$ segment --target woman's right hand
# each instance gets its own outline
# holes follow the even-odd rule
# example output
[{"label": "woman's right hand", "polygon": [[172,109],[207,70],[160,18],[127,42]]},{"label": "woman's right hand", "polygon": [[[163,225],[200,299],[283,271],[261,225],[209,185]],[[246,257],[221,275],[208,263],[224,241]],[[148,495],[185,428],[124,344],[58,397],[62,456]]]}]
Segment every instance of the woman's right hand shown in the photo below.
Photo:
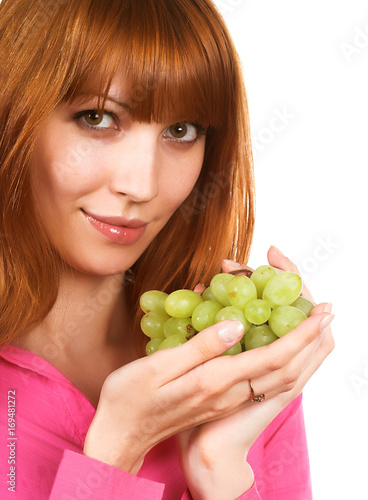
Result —
[{"label": "woman's right hand", "polygon": [[329,317],[329,313],[319,313],[308,318],[295,329],[270,345],[233,356],[218,356],[239,341],[243,333],[243,326],[237,321],[220,322],[201,332],[188,342],[178,347],[160,351],[135,361],[111,373],[104,382],[95,416],[88,431],[83,452],[88,456],[135,474],[139,471],[147,452],[160,442],[182,431],[231,414],[242,408],[250,398],[248,380],[263,377],[268,382],[267,387],[262,387],[268,398],[290,390],[290,381],[295,379],[297,372],[302,373],[305,367],[302,352],[309,353],[319,336],[322,322]]}]

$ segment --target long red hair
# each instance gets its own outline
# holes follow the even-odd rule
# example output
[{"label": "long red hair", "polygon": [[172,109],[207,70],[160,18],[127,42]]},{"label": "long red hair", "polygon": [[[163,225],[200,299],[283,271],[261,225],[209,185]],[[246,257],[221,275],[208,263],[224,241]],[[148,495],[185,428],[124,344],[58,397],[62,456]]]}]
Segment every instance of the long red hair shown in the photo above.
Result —
[{"label": "long red hair", "polygon": [[57,297],[59,281],[64,264],[50,244],[44,230],[38,222],[32,200],[28,170],[34,144],[47,116],[63,101],[69,102],[84,93],[99,95],[99,110],[103,110],[111,82],[116,73],[123,71],[131,82],[130,108],[133,119],[146,122],[163,122],[168,115],[184,116],[187,121],[209,125],[203,167],[195,188],[132,268],[135,279],[128,283],[127,299],[135,320],[134,337],[140,341],[138,296],[149,288],[170,291],[208,282],[219,271],[222,258],[236,259],[244,263],[248,260],[254,225],[254,185],[248,108],[240,61],[222,17],[210,0],[37,0],[3,0],[0,6],[0,202],[0,345],[6,343],[40,323],[51,309]]}]

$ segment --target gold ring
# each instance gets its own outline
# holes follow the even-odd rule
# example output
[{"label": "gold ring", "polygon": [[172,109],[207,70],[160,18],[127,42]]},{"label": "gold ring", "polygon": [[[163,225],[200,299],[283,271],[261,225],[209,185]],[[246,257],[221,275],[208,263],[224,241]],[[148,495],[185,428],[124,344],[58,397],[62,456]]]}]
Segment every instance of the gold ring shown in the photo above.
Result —
[{"label": "gold ring", "polygon": [[249,380],[249,385],[251,393],[251,401],[253,402],[257,402],[259,403],[266,399],[264,394],[263,394],[256,396],[255,395],[253,387],[250,378]]}]

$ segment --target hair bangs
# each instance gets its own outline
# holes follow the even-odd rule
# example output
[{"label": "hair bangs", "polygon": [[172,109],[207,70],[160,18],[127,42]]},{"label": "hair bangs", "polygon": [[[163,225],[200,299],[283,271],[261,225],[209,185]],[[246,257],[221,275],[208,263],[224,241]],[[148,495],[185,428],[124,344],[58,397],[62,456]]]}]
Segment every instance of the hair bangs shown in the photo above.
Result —
[{"label": "hair bangs", "polygon": [[[229,68],[225,66],[224,60],[229,60],[220,51],[219,47],[224,45],[223,40],[216,41],[211,24],[213,20],[213,12],[207,17],[200,8],[202,2],[198,1],[198,9],[189,8],[185,2],[168,2],[164,0],[155,0],[147,1],[136,0],[125,3],[125,8],[121,9],[121,2],[113,2],[110,9],[99,13],[100,25],[92,22],[89,30],[85,30],[84,47],[79,52],[84,55],[79,66],[79,71],[69,89],[67,100],[71,100],[82,94],[93,94],[99,97],[99,109],[103,109],[112,81],[118,77],[124,78],[129,87],[128,99],[124,98],[133,119],[143,122],[187,121],[217,128],[224,126],[231,101],[230,94],[233,82],[229,81]],[[93,19],[97,16],[92,13]]]}]

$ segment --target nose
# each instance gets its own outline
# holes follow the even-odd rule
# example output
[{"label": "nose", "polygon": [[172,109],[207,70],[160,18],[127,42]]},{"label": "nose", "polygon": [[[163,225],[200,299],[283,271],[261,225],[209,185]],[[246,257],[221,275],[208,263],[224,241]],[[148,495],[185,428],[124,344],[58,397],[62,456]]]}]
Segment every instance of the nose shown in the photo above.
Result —
[{"label": "nose", "polygon": [[159,155],[159,145],[157,128],[151,124],[138,124],[123,136],[118,146],[114,163],[114,171],[111,181],[111,189],[116,193],[120,193],[128,197],[133,201],[139,203],[148,202],[157,197],[159,192],[159,166],[160,162]]}]

